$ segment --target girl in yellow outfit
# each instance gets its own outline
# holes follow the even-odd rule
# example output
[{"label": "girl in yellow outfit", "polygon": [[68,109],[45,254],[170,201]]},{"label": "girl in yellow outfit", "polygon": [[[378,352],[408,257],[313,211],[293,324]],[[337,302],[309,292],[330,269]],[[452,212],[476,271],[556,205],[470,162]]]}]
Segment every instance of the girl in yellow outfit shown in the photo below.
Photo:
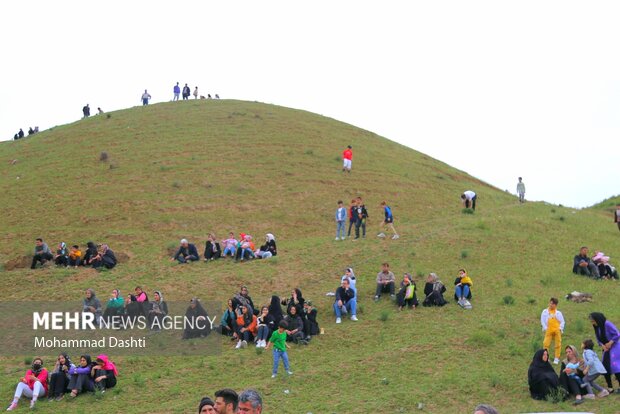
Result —
[{"label": "girl in yellow outfit", "polygon": [[562,313],[557,309],[558,299],[552,297],[549,302],[549,307],[541,312],[541,321],[542,329],[545,334],[543,345],[544,349],[548,350],[553,339],[555,345],[554,352],[555,357],[553,363],[559,365],[561,353],[561,335],[565,326],[565,322]]}]

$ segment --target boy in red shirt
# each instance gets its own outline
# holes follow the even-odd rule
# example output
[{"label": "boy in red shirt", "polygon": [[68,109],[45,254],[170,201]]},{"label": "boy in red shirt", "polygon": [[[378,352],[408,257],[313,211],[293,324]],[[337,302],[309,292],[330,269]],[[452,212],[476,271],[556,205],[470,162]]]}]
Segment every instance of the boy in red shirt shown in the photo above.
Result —
[{"label": "boy in red shirt", "polygon": [[346,171],[350,173],[351,172],[352,154],[352,146],[348,144],[347,149],[346,148],[343,152],[343,167],[342,171],[344,172]]}]

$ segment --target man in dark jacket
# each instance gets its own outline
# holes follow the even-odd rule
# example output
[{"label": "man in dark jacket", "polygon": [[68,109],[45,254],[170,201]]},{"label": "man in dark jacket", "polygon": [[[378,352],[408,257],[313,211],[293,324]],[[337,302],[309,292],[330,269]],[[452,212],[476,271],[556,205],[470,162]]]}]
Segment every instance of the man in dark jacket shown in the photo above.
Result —
[{"label": "man in dark jacket", "polygon": [[194,244],[189,243],[187,239],[182,239],[180,243],[180,247],[175,254],[171,259],[172,261],[177,260],[178,262],[183,264],[199,260],[199,255],[196,248]]},{"label": "man in dark jacket", "polygon": [[336,316],[336,322],[337,324],[341,323],[342,314],[346,314],[350,312],[352,321],[357,321],[356,312],[356,302],[355,291],[350,288],[349,279],[346,278],[342,280],[341,285],[336,291],[336,299],[334,305],[333,305]]},{"label": "man in dark jacket", "polygon": [[37,262],[40,262],[42,266],[46,264],[46,262],[53,259],[53,255],[47,244],[43,242],[42,238],[37,238],[35,243],[35,247],[34,254],[31,266],[31,269],[35,269]]},{"label": "man in dark jacket", "polygon": [[599,272],[597,267],[588,256],[588,247],[584,246],[580,248],[580,253],[574,257],[573,273],[578,274],[585,275],[596,279],[600,278]]}]

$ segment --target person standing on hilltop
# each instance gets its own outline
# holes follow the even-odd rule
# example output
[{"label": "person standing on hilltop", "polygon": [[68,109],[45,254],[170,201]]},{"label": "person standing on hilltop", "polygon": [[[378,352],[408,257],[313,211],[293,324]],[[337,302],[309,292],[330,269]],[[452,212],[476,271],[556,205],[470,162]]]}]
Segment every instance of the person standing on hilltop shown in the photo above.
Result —
[{"label": "person standing on hilltop", "polygon": [[174,98],[173,96],[173,101],[178,101],[181,91],[179,84],[179,82],[177,82],[175,86],[173,88]]},{"label": "person standing on hilltop", "polygon": [[83,118],[86,118],[90,116],[90,111],[89,104],[86,104],[83,108]]},{"label": "person standing on hilltop", "polygon": [[146,89],[145,90],[141,97],[143,106],[145,106],[149,104],[149,100],[151,99],[151,95],[148,93]]},{"label": "person standing on hilltop", "polygon": [[523,182],[522,181],[522,177],[518,177],[517,192],[519,198],[519,202],[522,203],[524,203],[525,199],[525,186]]},{"label": "person standing on hilltop", "polygon": [[193,95],[195,99],[198,99],[198,87],[196,86],[194,90]]},{"label": "person standing on hilltop", "polygon": [[189,87],[186,83],[184,87],[183,86],[182,94],[183,100],[188,100],[191,92]]},{"label": "person standing on hilltop", "polygon": [[343,152],[343,167],[342,171],[344,172],[346,171],[350,173],[351,172],[352,158],[352,146],[348,145],[346,149]]},{"label": "person standing on hilltop", "polygon": [[470,208],[475,211],[476,207],[476,204],[477,196],[475,192],[470,190],[466,190],[461,196],[461,198],[463,202],[465,208]]}]

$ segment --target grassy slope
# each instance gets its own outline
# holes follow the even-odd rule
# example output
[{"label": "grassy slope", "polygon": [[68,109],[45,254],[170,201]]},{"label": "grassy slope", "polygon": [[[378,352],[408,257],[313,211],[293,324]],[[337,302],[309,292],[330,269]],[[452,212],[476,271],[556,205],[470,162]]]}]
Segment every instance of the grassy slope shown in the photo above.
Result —
[{"label": "grassy slope", "polygon": [[[273,292],[286,296],[296,286],[317,303],[325,334],[308,346],[290,351],[295,376],[289,379],[270,380],[270,355],[226,348],[221,357],[117,358],[123,376],[112,397],[129,412],[191,412],[201,396],[223,387],[255,387],[263,392],[270,412],[410,412],[419,401],[426,412],[441,413],[465,412],[481,401],[491,402],[504,412],[545,410],[552,407],[529,399],[525,374],[535,348],[542,342],[538,318],[549,297],[577,290],[595,293],[594,304],[560,303],[568,322],[564,342],[577,344],[593,334],[587,320],[588,311],[603,310],[615,323],[620,323],[616,283],[596,283],[570,274],[572,255],[582,243],[616,256],[620,246],[616,227],[610,225],[608,212],[592,209],[579,211],[537,203],[517,204],[514,198],[436,160],[358,128],[306,112],[257,103],[234,101],[194,101],[134,108],[56,128],[20,142],[0,144],[0,191],[4,195],[0,225],[6,235],[0,240],[1,263],[30,252],[33,239],[41,235],[50,242],[84,243],[89,240],[109,243],[115,251],[129,255],[132,259],[103,276],[88,270],[3,271],[2,277],[12,289],[3,289],[0,299],[30,299],[33,288],[46,298],[63,299],[63,293],[93,287],[103,295],[117,285],[126,292],[139,282],[150,291],[161,289],[169,300],[186,300],[197,292],[202,299],[226,300],[241,281],[248,284],[255,302],[265,302]],[[372,304],[373,281],[381,262],[388,260],[399,278],[405,270],[417,275],[421,287],[423,274],[434,270],[450,286],[459,267],[466,267],[474,280],[474,309],[466,313],[454,304],[441,309],[424,309],[398,314],[387,300]],[[248,232],[260,238],[269,230],[277,236],[281,255],[275,260],[237,265],[227,262],[179,267],[166,261],[167,250],[183,236],[203,245],[207,231],[222,236],[230,230]],[[355,243],[333,241],[335,201],[363,195],[370,210],[369,239]],[[360,322],[334,325],[327,291],[333,290],[344,266],[353,266],[360,279]],[[381,212],[377,204],[384,199],[392,205],[401,239],[396,242],[374,239]],[[9,402],[13,384],[24,369],[23,357],[3,358],[5,374],[0,377],[0,400]],[[462,215],[457,195],[469,187],[479,193],[479,209],[475,215]],[[350,176],[340,173],[340,152],[348,143],[354,145],[354,171]],[[589,410],[614,413],[618,400],[613,398],[587,403]],[[59,404],[73,412],[89,411],[90,396]],[[101,150],[110,153],[110,163],[98,162]],[[504,305],[503,296],[514,296],[515,305]],[[325,385],[340,389],[328,397]],[[48,404],[40,404],[41,412],[54,412]],[[389,316],[384,323],[379,317],[386,311]],[[138,398],[140,407],[129,404]]]}]

